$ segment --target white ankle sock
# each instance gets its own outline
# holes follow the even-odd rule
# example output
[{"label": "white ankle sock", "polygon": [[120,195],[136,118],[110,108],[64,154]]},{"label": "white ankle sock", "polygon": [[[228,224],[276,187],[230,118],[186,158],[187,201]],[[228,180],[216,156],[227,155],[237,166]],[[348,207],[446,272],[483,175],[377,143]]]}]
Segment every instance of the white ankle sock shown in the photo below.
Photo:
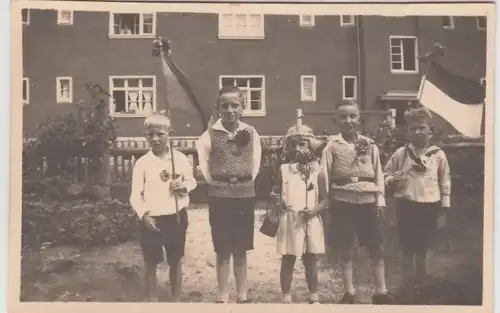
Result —
[{"label": "white ankle sock", "polygon": [[292,301],[292,299],[291,294],[283,294],[282,297],[283,303],[291,303]]}]

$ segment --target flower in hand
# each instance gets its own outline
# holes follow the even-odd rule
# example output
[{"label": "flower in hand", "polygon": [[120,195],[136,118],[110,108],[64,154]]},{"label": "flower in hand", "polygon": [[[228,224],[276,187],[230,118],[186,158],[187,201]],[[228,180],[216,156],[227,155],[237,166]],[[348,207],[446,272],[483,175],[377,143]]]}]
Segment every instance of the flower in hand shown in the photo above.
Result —
[{"label": "flower in hand", "polygon": [[404,180],[405,176],[404,172],[402,171],[396,171],[392,176],[392,180],[395,182],[399,182],[403,180]]},{"label": "flower in hand", "polygon": [[237,146],[242,147],[244,147],[249,143],[250,139],[250,132],[246,129],[241,129],[237,131],[233,139],[237,145]]},{"label": "flower in hand", "polygon": [[304,208],[300,213],[303,217],[305,220],[309,220],[310,219],[314,216],[314,212],[310,209],[308,208]]}]

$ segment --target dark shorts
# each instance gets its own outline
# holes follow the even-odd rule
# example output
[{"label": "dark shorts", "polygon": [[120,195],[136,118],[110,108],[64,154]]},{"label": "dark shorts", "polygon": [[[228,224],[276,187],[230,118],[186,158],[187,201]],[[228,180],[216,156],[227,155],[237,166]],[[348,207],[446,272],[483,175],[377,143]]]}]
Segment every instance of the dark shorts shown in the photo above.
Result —
[{"label": "dark shorts", "polygon": [[437,232],[437,219],[440,208],[440,203],[419,203],[406,200],[398,199],[397,202],[396,214],[398,223],[399,241],[400,247],[404,252],[422,252],[426,251],[433,240]]},{"label": "dark shorts", "polygon": [[164,261],[163,246],[165,249],[168,263],[172,264],[179,261],[184,255],[186,237],[186,233],[188,225],[188,217],[186,209],[179,210],[180,222],[178,225],[176,218],[176,214],[168,215],[154,216],[156,223],[156,227],[160,229],[160,233],[155,232],[150,230],[141,223],[140,232],[140,245],[143,252],[145,262],[149,264],[158,264]]},{"label": "dark shorts", "polygon": [[377,213],[376,203],[360,204],[356,204],[333,200],[330,202],[330,229],[329,233],[331,237],[329,241],[333,249],[342,253],[351,252],[355,247],[355,239],[357,235],[359,246],[367,247],[373,258],[382,258],[382,241],[380,228]]},{"label": "dark shorts", "polygon": [[253,249],[254,233],[254,212],[255,202],[254,198],[239,198],[237,199],[210,197],[208,202],[209,204],[209,221],[211,228],[211,233],[214,249],[216,253],[235,253],[248,251]]}]

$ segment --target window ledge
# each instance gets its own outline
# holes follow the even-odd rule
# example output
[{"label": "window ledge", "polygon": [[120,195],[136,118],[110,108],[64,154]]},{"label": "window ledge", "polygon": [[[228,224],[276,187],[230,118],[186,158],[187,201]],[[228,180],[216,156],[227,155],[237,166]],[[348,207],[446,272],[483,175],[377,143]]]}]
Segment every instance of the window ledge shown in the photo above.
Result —
[{"label": "window ledge", "polygon": [[417,71],[397,71],[391,70],[392,75],[393,74],[404,75],[412,75],[419,74],[419,72]]},{"label": "window ledge", "polygon": [[265,39],[265,36],[263,35],[247,36],[243,35],[239,36],[229,35],[218,35],[218,38],[221,39],[227,39],[232,40],[230,39],[245,40],[261,40]]},{"label": "window ledge", "polygon": [[68,100],[57,100],[57,103],[60,104],[70,104],[74,101]]},{"label": "window ledge", "polygon": [[264,117],[268,114],[264,111],[260,111],[258,112],[245,112],[241,115],[244,117]]},{"label": "window ledge", "polygon": [[147,34],[139,35],[131,34],[133,35],[126,34],[128,35],[109,35],[107,36],[111,39],[153,39],[157,37],[153,34]]},{"label": "window ledge", "polygon": [[29,105],[29,101],[23,100],[23,105]]},{"label": "window ledge", "polygon": [[148,114],[142,113],[110,113],[110,117],[117,118],[144,118],[149,116],[153,113]]}]

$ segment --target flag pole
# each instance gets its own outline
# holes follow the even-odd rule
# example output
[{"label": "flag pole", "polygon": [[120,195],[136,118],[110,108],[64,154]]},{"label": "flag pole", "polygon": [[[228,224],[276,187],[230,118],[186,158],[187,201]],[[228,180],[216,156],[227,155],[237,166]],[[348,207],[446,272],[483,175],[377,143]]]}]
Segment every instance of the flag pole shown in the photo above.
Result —
[{"label": "flag pole", "polygon": [[441,44],[437,43],[435,43],[433,48],[431,52],[428,53],[420,59],[425,59],[425,69],[423,75],[421,79],[420,87],[417,96],[417,107],[421,106],[420,102],[422,94],[423,94],[424,85],[425,85],[430,68],[432,66],[431,62],[436,58],[440,56],[442,56],[443,55],[439,53],[443,53],[444,48]]},{"label": "flag pole", "polygon": [[[173,145],[171,136],[172,130],[169,135],[169,151],[171,159],[172,174],[172,178],[176,180],[176,172],[174,156]],[[166,61],[167,56],[170,52],[168,45],[168,43],[166,48],[165,46],[165,42],[160,36],[158,40],[160,48],[160,55],[162,59]],[[168,100],[168,95],[167,80],[164,75],[164,80],[165,84],[164,93],[165,108],[166,116],[170,118],[170,104]],[[174,192],[174,196],[176,211],[176,218],[177,224],[180,224],[179,205],[177,196]]]}]

